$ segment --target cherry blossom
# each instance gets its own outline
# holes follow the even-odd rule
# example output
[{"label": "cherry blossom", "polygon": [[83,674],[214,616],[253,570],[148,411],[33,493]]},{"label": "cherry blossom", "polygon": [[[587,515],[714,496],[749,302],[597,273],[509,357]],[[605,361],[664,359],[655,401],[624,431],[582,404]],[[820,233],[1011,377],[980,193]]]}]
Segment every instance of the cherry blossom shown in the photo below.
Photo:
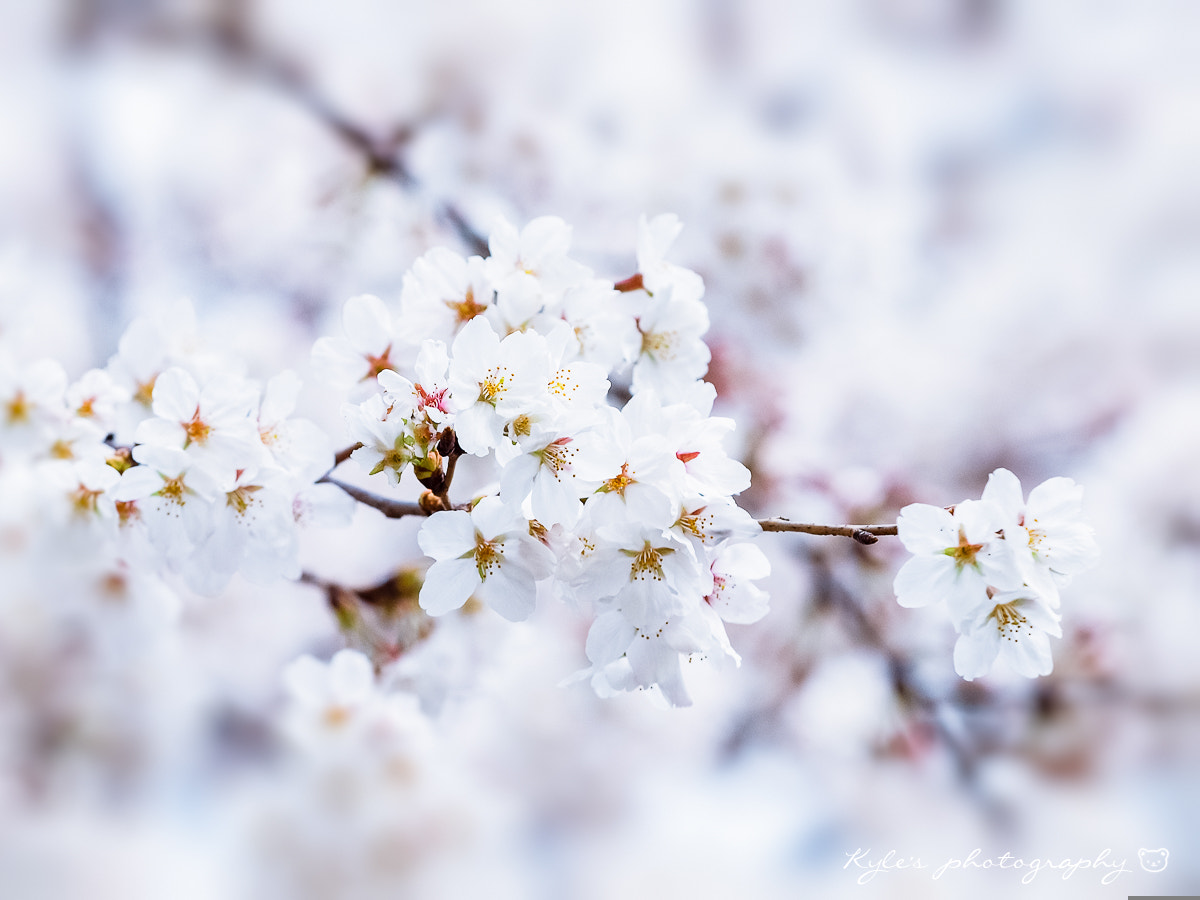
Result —
[{"label": "cherry blossom", "polygon": [[461,607],[473,593],[511,622],[528,618],[535,606],[535,583],[551,574],[554,558],[548,549],[529,535],[528,521],[496,497],[484,497],[469,511],[444,511],[431,516],[422,526],[418,539],[422,551],[435,560],[426,574],[420,595],[421,606],[432,615],[441,615]]}]

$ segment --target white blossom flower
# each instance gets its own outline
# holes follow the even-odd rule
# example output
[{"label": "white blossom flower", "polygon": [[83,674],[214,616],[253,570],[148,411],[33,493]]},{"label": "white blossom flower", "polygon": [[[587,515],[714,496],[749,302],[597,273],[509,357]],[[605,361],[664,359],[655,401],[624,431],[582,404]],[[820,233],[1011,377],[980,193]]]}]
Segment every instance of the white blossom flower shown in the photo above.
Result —
[{"label": "white blossom flower", "polygon": [[677,519],[681,462],[675,457],[665,439],[659,435],[634,432],[630,417],[621,411],[607,408],[602,424],[579,438],[580,450],[576,460],[576,468],[580,477],[599,484],[597,491],[586,500],[596,523],[634,521],[666,529]]},{"label": "white blossom flower", "polygon": [[258,393],[253,384],[236,376],[217,375],[202,386],[184,368],[172,367],[161,373],[155,381],[153,404],[154,417],[143,421],[137,428],[134,439],[140,444],[185,450],[219,479],[230,477],[239,469],[262,462],[267,457],[254,419],[258,409]]},{"label": "white blossom flower", "polygon": [[402,414],[393,414],[388,399],[377,393],[358,405],[348,404],[342,408],[350,438],[361,445],[351,453],[351,458],[371,474],[383,473],[392,484],[398,484],[403,471],[420,453],[409,421]]},{"label": "white blossom flower", "polygon": [[1092,528],[1082,521],[1082,487],[1066,477],[1051,478],[1031,490],[1028,501],[1023,499],[1020,483],[1016,476],[1006,469],[998,469],[990,475],[981,499],[996,504],[1004,516],[1002,527],[1007,544],[1012,546],[1016,561],[1026,582],[1037,590],[1053,608],[1059,604],[1058,588],[1095,562],[1097,551]]},{"label": "white blossom flower", "polygon": [[711,352],[701,337],[709,328],[708,312],[703,303],[696,299],[676,298],[669,286],[661,289],[636,311],[637,326],[641,336],[641,345],[633,367],[632,389],[636,393],[648,388],[657,390],[668,400],[677,398],[707,372]]},{"label": "white blossom flower", "polygon": [[533,333],[514,333],[501,340],[484,318],[476,317],[461,330],[453,345],[449,376],[452,406],[455,411],[455,429],[461,446],[469,453],[482,456],[503,441],[506,425],[520,415],[532,411],[545,396],[550,378],[550,362],[545,340],[541,335]]},{"label": "white blossom flower", "polygon": [[996,593],[967,620],[960,625],[961,632],[954,649],[955,670],[967,681],[988,674],[998,660],[1004,661],[1019,674],[1030,678],[1050,674],[1053,665],[1049,643],[1049,637],[1061,637],[1060,617],[1038,593],[1027,587]]},{"label": "white blossom flower", "polygon": [[52,440],[53,427],[67,415],[63,396],[67,386],[66,374],[58,362],[46,359],[19,367],[5,356],[0,356],[0,449],[18,453],[28,457],[44,452]]},{"label": "white blossom flower", "polygon": [[360,385],[374,388],[379,372],[400,368],[403,357],[407,350],[401,333],[387,308],[379,298],[372,295],[359,295],[347,300],[343,309],[342,321],[344,337],[322,337],[314,344],[312,355],[314,366],[331,384],[347,389]]},{"label": "white blossom flower", "polygon": [[358,650],[342,649],[326,664],[308,655],[296,659],[284,670],[283,678],[291,703],[286,724],[291,735],[306,744],[332,733],[344,732],[377,697],[374,668],[369,659]]},{"label": "white blossom flower", "polygon": [[257,416],[257,429],[260,440],[275,464],[302,482],[312,482],[333,467],[333,452],[329,438],[316,424],[305,419],[290,417],[295,408],[301,385],[300,377],[288,369],[269,379],[264,390]]},{"label": "white blossom flower", "polygon": [[489,310],[493,304],[493,292],[482,258],[475,256],[465,259],[447,248],[438,247],[431,250],[414,262],[412,268],[404,277],[401,299],[401,319],[414,334],[449,343],[467,322]]},{"label": "white blossom flower", "polygon": [[994,504],[968,500],[957,505],[953,512],[926,504],[913,504],[903,508],[897,521],[899,536],[906,549],[915,555],[898,572],[894,583],[897,600],[902,606],[917,607],[945,601],[953,619],[960,621],[972,616],[988,601],[988,587],[1003,591],[1020,588],[1023,582],[1010,547],[997,533],[1003,524],[1000,512]]},{"label": "white blossom flower", "polygon": [[506,619],[517,621],[527,618],[535,607],[535,583],[551,574],[555,558],[547,548],[529,535],[528,521],[497,497],[484,497],[468,512],[455,510],[435,513],[424,522],[418,535],[418,542],[423,552],[436,560],[427,572],[419,597],[420,606],[432,615],[441,615],[461,607],[473,593]]},{"label": "white blossom flower", "polygon": [[703,281],[697,273],[666,261],[665,256],[683,228],[682,223],[675,214],[661,214],[648,221],[644,214],[638,221],[637,252],[638,272],[642,277],[645,290],[653,296],[666,288],[672,291],[676,300],[700,301],[704,292]]},{"label": "white blossom flower", "polygon": [[711,565],[713,584],[713,590],[705,599],[723,621],[738,624],[750,624],[758,621],[768,612],[768,594],[751,582],[770,575],[770,564],[762,550],[754,544],[744,543],[731,543],[718,548],[714,553]]},{"label": "white blossom flower", "polygon": [[487,272],[497,290],[497,305],[508,304],[505,318],[533,315],[547,301],[556,302],[566,288],[591,276],[587,269],[567,256],[570,247],[571,227],[558,217],[544,216],[531,221],[520,231],[503,219],[498,221],[489,238],[490,255],[485,264]]},{"label": "white blossom flower", "polygon": [[[232,471],[226,484],[216,481],[210,471],[198,465],[195,459],[182,449],[141,443],[133,449],[133,457],[139,464],[122,472],[121,482],[111,490],[124,524],[141,528],[169,564],[177,565],[188,558],[193,550],[212,531],[213,502],[234,484]],[[121,505],[135,503],[133,507]]]}]

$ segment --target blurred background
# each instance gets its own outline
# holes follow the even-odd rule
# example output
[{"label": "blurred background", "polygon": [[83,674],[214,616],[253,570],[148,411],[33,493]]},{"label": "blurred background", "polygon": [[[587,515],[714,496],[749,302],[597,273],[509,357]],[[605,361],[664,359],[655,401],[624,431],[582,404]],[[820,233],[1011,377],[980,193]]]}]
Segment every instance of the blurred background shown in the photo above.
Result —
[{"label": "blurred background", "polygon": [[[55,357],[73,378],[110,358],[128,322],[190,297],[201,342],[264,378],[288,366],[306,375],[312,341],[336,332],[343,301],[369,291],[396,307],[404,271],[434,245],[474,253],[495,219],[559,215],[574,226],[573,256],[614,281],[633,274],[637,216],[674,211],[686,225],[672,258],[705,277],[718,411],[738,421],[734,451],[755,473],[742,503],[754,513],[823,522],[890,522],[909,501],[946,505],[980,494],[989,471],[1005,465],[1029,487],[1057,474],[1082,482],[1103,562],[1065,590],[1053,675],[1031,681],[999,674],[968,684],[953,674],[953,629],[937,612],[899,609],[890,584],[905,555],[895,538],[865,548],[841,539],[765,534],[773,609],[758,625],[730,627],[741,669],[691,673],[695,707],[668,711],[637,695],[599,701],[584,685],[557,686],[582,664],[586,625],[550,603],[518,627],[478,609],[430,623],[404,594],[359,593],[418,561],[414,524],[361,511],[352,529],[311,534],[304,567],[346,590],[236,583],[215,599],[181,594],[170,622],[107,609],[62,623],[5,616],[0,632],[0,894],[16,898],[437,897],[1118,897],[1200,891],[1200,357],[1200,7],[1189,2],[978,0],[614,0],[602,2],[319,0],[0,0],[0,343],[20,361]],[[281,669],[298,654],[401,646],[384,677],[391,691],[418,699],[430,732],[382,776],[363,759],[312,765],[284,737]],[[342,445],[341,397],[308,378],[300,406]],[[1071,871],[999,868],[1001,856],[1086,864]],[[863,870],[883,858],[924,868]],[[68,601],[48,585],[46,607]]]}]

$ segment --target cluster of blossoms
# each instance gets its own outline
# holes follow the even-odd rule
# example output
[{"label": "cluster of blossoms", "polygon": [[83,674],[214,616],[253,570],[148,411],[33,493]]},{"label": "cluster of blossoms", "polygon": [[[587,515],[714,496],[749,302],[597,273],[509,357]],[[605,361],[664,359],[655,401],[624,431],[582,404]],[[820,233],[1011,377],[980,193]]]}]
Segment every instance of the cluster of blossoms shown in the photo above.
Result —
[{"label": "cluster of blossoms", "polygon": [[333,486],[314,484],[334,463],[328,439],[313,423],[290,417],[300,386],[298,375],[286,371],[262,385],[231,371],[229,362],[197,351],[192,310],[186,302],[156,318],[135,319],[120,341],[118,351],[104,369],[92,369],[71,384],[60,365],[50,359],[19,367],[10,357],[0,355],[0,472],[11,488],[37,492],[39,514],[24,520],[50,519],[126,581],[130,574],[174,573],[196,592],[214,594],[237,572],[256,580],[298,576],[297,529],[306,519],[347,520],[354,504]]},{"label": "cluster of blossoms", "polygon": [[[343,308],[344,336],[319,339],[313,363],[350,397],[343,410],[356,462],[383,484],[397,486],[408,468],[425,490],[405,511],[424,514],[417,544],[433,561],[424,575],[418,602],[433,617],[459,609],[473,596],[511,622],[531,617],[539,597],[566,602],[590,617],[583,677],[602,695],[653,687],[673,705],[690,704],[682,664],[701,659],[738,664],[724,624],[757,622],[767,611],[766,594],[753,583],[770,573],[766,557],[752,541],[762,528],[733,500],[750,482],[750,472],[722,446],[734,422],[710,415],[716,391],[702,379],[709,361],[702,279],[664,259],[681,226],[674,216],[639,222],[636,274],[620,282],[603,281],[568,256],[571,229],[557,218],[537,218],[521,231],[501,222],[485,259],[436,248],[417,261],[405,279],[398,310],[371,296],[354,297]],[[204,595],[219,592],[236,572],[254,581],[299,577],[298,528],[306,522],[345,523],[364,492],[327,478],[336,461],[329,439],[314,424],[292,416],[301,382],[289,371],[260,384],[196,349],[191,308],[185,305],[132,323],[107,367],[87,372],[73,384],[52,360],[20,366],[0,346],[0,552],[70,558],[72,577],[99,592],[160,603],[167,573]],[[1051,671],[1048,636],[1059,636],[1059,588],[1096,555],[1091,530],[1080,521],[1080,489],[1067,478],[1050,479],[1024,500],[1016,477],[1002,469],[992,474],[982,498],[945,509],[916,504],[902,510],[897,532],[914,557],[899,571],[894,588],[904,607],[944,603],[959,633],[954,666],[968,680],[986,674],[1000,657],[1029,677]],[[487,485],[461,504],[449,497],[457,467],[467,457]],[[42,589],[32,581],[8,585],[8,607],[21,618],[19,597],[36,598]]]},{"label": "cluster of blossoms", "polygon": [[894,583],[898,603],[909,608],[943,603],[959,635],[954,651],[955,670],[968,681],[986,675],[1001,658],[1015,671],[1028,677],[1050,674],[1052,667],[1049,637],[1061,637],[1059,588],[1094,562],[1097,552],[1092,529],[1081,520],[1082,488],[1067,478],[1055,477],[1034,488],[1025,500],[1017,477],[1004,468],[991,473],[980,501],[967,500],[948,509],[918,503],[903,508],[897,523],[900,540],[914,556],[899,571]]},{"label": "cluster of blossoms", "polygon": [[[737,662],[723,622],[753,622],[766,613],[766,596],[751,582],[768,574],[767,559],[749,540],[761,529],[731,498],[749,485],[750,473],[721,446],[734,423],[710,414],[716,391],[703,381],[710,355],[701,337],[709,325],[700,277],[663,259],[681,226],[673,215],[639,222],[636,275],[619,283],[599,279],[568,256],[571,229],[558,218],[538,218],[519,231],[503,222],[491,236],[489,258],[464,258],[443,248],[419,258],[405,279],[398,312],[371,295],[352,298],[343,309],[344,336],[318,340],[313,359],[330,381],[353,393],[344,411],[357,463],[395,485],[408,467],[426,490],[420,501],[428,516],[419,533],[420,548],[433,559],[420,594],[421,607],[434,616],[459,608],[473,595],[514,622],[530,616],[540,591],[587,609],[595,616],[585,647],[591,666],[583,673],[601,694],[655,686],[676,706],[689,703],[681,662],[702,658]],[[460,456],[491,459],[495,482],[470,503],[455,507],[449,499],[450,481]],[[620,408],[610,403],[612,379],[621,379],[630,399]]]}]

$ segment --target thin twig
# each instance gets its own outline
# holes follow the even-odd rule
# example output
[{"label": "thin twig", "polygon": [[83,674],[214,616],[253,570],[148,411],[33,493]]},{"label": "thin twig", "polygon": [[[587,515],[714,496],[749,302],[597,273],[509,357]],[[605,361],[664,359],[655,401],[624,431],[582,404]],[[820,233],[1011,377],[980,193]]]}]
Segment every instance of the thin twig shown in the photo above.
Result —
[{"label": "thin twig", "polygon": [[362,443],[356,443],[337,452],[334,458],[335,459],[334,468],[340,465],[350,458],[353,452],[362,447]]},{"label": "thin twig", "polygon": [[428,513],[417,502],[399,501],[379,495],[333,478],[326,476],[318,481],[334,485],[359,502],[378,510],[390,518],[400,518],[413,515],[425,517]]},{"label": "thin twig", "polygon": [[759,519],[759,524],[764,532],[791,532],[825,536],[840,536],[849,537],[862,544],[874,544],[880,536],[895,536],[899,533],[896,525],[850,525],[834,526],[792,522],[784,518]]},{"label": "thin twig", "polygon": [[[244,17],[228,17],[214,26],[200,27],[154,23],[150,31],[157,38],[177,43],[198,45],[216,53],[289,99],[340,138],[345,145],[362,157],[369,174],[390,180],[407,192],[419,191],[421,186],[404,161],[401,150],[413,137],[416,127],[411,124],[398,130],[388,137],[380,138],[356,122],[341,109],[307,77],[299,64],[254,38]],[[490,254],[487,239],[471,225],[459,207],[450,199],[438,198],[433,201],[434,215],[448,224],[471,252],[485,257]]]}]

